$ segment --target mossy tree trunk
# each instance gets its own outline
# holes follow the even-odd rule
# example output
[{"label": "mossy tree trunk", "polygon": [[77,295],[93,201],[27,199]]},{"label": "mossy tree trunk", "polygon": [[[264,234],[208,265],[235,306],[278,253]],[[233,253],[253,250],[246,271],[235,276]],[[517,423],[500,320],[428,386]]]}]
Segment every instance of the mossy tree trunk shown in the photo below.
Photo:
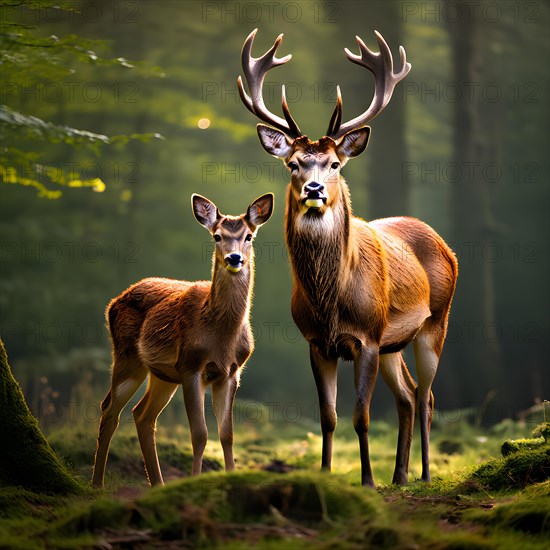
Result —
[{"label": "mossy tree trunk", "polygon": [[39,493],[70,494],[82,493],[84,488],[70,473],[57,457],[39,428],[37,420],[33,417],[24,398],[21,388],[13,376],[3,342],[0,338],[0,439],[2,446],[0,454],[0,487],[17,486]]}]

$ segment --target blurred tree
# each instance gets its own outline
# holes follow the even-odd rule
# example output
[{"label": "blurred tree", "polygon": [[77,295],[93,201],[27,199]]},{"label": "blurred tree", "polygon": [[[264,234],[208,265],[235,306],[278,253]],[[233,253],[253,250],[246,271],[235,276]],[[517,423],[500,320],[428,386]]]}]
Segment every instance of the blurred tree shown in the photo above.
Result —
[{"label": "blurred tree", "polygon": [[[458,176],[452,187],[451,200],[454,245],[461,250],[485,249],[494,239],[496,227],[493,214],[491,189],[487,182],[473,176],[468,167],[484,166],[488,159],[499,160],[494,156],[499,149],[499,137],[494,130],[487,130],[487,115],[481,116],[485,111],[481,109],[478,95],[463,94],[454,104],[453,115],[453,160],[458,167]],[[496,325],[495,304],[494,264],[483,257],[477,257],[474,261],[468,260],[461,264],[458,287],[453,304],[453,316],[459,327],[479,326],[483,331]],[[487,393],[496,386],[501,369],[499,344],[497,339],[489,339],[482,345],[463,345],[457,348],[453,362],[461,372],[462,395],[468,395],[477,403],[481,403]],[[480,83],[480,69],[484,66],[483,53],[487,47],[487,31],[483,32],[482,24],[477,17],[471,21],[466,17],[460,17],[448,23],[452,47],[453,81],[462,87],[466,83]],[[477,380],[473,386],[471,380]]]},{"label": "blurred tree", "polygon": [[[369,146],[369,153],[372,157],[369,173],[369,211],[372,218],[407,215],[410,211],[410,187],[408,181],[403,178],[403,167],[407,161],[406,132],[406,105],[402,98],[401,83],[396,89],[391,102],[380,117],[380,124],[374,123],[375,127],[371,136],[372,140]],[[375,29],[379,30],[392,50],[394,61],[395,71],[400,70],[398,47],[403,44],[406,49],[403,39],[403,27],[401,15],[401,4],[397,2],[380,2]],[[365,105],[367,105],[367,94],[365,94]]]}]

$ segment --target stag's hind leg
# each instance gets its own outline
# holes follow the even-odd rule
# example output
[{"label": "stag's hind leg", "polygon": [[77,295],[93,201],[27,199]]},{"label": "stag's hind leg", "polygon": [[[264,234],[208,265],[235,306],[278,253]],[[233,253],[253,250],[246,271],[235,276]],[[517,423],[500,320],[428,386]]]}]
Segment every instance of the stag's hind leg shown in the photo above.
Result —
[{"label": "stag's hind leg", "polygon": [[111,388],[101,404],[101,416],[93,470],[92,484],[96,487],[103,487],[104,477],[109,448],[112,437],[118,426],[121,412],[143,382],[147,374],[147,368],[142,365],[137,358],[115,358],[113,364],[112,383]]},{"label": "stag's hind leg", "polygon": [[159,415],[169,402],[173,396],[179,384],[163,381],[150,373],[147,389],[144,395],[137,405],[133,408],[133,413],[148,478],[151,485],[163,485],[163,479],[160,469],[156,447],[156,422]]},{"label": "stag's hind leg", "polygon": [[410,451],[414,425],[416,385],[408,370],[401,353],[396,353],[380,355],[380,372],[393,393],[396,401],[399,419],[399,432],[393,483],[402,485],[407,483]]},{"label": "stag's hind leg", "polygon": [[431,389],[437,370],[445,336],[445,330],[442,325],[431,323],[426,323],[417,336],[414,342],[414,349],[418,382],[418,386],[416,394],[416,406],[419,419],[421,434],[422,460],[422,481],[431,481],[430,471],[429,442],[434,406],[434,397]]}]

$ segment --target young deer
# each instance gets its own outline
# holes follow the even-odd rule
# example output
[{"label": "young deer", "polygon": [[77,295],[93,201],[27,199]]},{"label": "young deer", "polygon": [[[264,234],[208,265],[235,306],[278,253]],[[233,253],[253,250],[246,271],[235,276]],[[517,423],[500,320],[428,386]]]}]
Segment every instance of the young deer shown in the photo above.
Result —
[{"label": "young deer", "polygon": [[[390,100],[395,86],[411,70],[404,49],[400,47],[401,71],[394,72],[391,51],[381,35],[376,33],[381,53],[372,53],[358,36],[360,56],[345,50],[349,59],[371,71],[375,78],[375,96],[366,112],[342,125],[342,98],[337,88],[337,101],[326,135],[317,141],[312,141],[302,133],[290,114],[283,85],[282,96],[283,119],[270,112],[262,99],[262,86],[266,73],[272,68],[287,62],[291,56],[276,58],[275,53],[282,40],[282,34],[261,58],[251,58],[251,50],[256,30],[245,40],[242,53],[242,64],[249,91],[245,91],[241,77],[237,80],[241,98],[252,113],[272,126],[258,125],[259,138],[266,151],[283,160],[292,175],[286,198],[285,233],[293,272],[292,315],[304,338],[309,342],[311,364],[319,395],[323,440],[322,467],[330,471],[333,435],[336,425],[337,358],[353,361],[356,399],[353,421],[359,439],[363,484],[374,486],[369,457],[368,438],[370,401],[379,369],[395,396],[399,417],[399,432],[393,483],[407,483],[410,448],[416,408],[420,419],[422,450],[422,479],[429,480],[429,436],[434,404],[431,389],[446,334],[448,316],[459,270],[454,254],[435,231],[419,220],[407,217],[385,218],[368,223],[352,214],[349,190],[340,172],[347,160],[364,152],[371,131],[365,124],[384,109]],[[414,383],[400,352],[413,340],[419,386]]]},{"label": "young deer", "polygon": [[108,305],[106,315],[113,346],[113,364],[111,388],[101,405],[101,415],[92,482],[94,486],[102,487],[110,441],[118,425],[121,411],[149,374],[147,390],[133,411],[146,470],[151,486],[163,483],[157,456],[155,434],[157,419],[181,383],[190,427],[193,451],[192,473],[197,476],[201,471],[203,454],[207,440],[207,429],[204,410],[205,387],[212,385],[212,398],[226,470],[234,470],[233,445],[233,404],[242,369],[253,350],[253,339],[249,322],[254,272],[252,240],[260,226],[269,220],[273,210],[273,194],[267,194],[260,197],[249,206],[246,213],[239,216],[226,216],[221,214],[214,203],[194,193],[192,200],[194,216],[213,236],[215,243],[213,258],[212,281],[191,282],[157,278],[145,279],[130,287]]}]

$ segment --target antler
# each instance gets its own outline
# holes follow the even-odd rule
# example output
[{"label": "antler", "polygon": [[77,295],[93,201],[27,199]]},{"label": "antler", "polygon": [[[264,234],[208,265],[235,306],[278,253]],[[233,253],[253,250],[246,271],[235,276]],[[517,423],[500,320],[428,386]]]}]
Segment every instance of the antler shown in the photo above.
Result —
[{"label": "antler", "polygon": [[293,55],[290,54],[282,58],[275,57],[275,53],[283,38],[283,34],[279,35],[270,49],[262,56],[258,58],[252,58],[251,51],[253,42],[258,29],[254,29],[244,42],[242,50],[242,66],[249,90],[250,96],[246,92],[240,75],[237,80],[240,97],[247,108],[260,119],[286,133],[289,137],[296,138],[302,135],[301,131],[291,115],[286,98],[284,84],[282,88],[282,106],[284,119],[270,112],[263,101],[262,88],[265,77],[268,71],[289,61]]},{"label": "antler", "polygon": [[373,53],[357,35],[356,40],[360,50],[360,55],[354,54],[345,47],[345,52],[349,60],[366,68],[373,73],[375,80],[375,91],[373,99],[368,109],[362,114],[341,125],[342,113],[342,99],[339,87],[337,87],[337,103],[332,115],[326,135],[334,139],[338,139],[351,130],[361,127],[380,113],[388,104],[392,96],[395,86],[407,75],[411,68],[411,64],[406,61],[406,52],[401,45],[399,49],[401,65],[401,70],[395,74],[393,70],[393,59],[389,46],[379,32],[374,31],[380,48],[380,53]]}]

